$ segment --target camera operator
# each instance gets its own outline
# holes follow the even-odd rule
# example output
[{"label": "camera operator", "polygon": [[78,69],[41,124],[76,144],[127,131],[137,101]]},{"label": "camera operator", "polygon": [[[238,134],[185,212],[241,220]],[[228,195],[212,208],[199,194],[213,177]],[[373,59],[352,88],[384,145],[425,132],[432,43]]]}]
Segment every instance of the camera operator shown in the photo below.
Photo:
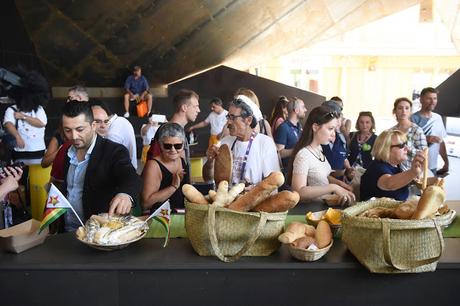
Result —
[{"label": "camera operator", "polygon": [[23,170],[19,167],[8,166],[3,168],[3,170],[0,174],[0,199],[1,199],[5,198],[8,193],[17,189],[18,187],[18,182],[22,176]]}]

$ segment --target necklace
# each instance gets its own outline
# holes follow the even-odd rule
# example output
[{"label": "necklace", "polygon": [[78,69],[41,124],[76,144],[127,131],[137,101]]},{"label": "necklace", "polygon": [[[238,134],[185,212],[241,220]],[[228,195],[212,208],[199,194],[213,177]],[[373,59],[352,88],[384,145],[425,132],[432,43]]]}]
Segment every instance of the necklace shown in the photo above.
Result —
[{"label": "necklace", "polygon": [[364,143],[370,138],[371,134],[372,133],[369,133],[363,136],[363,134],[359,133],[357,139],[358,143],[360,143],[360,144]]},{"label": "necklace", "polygon": [[318,152],[309,145],[306,147],[308,151],[310,151],[311,154],[321,162],[323,162],[325,161],[325,157],[321,150],[318,151],[320,152]]}]

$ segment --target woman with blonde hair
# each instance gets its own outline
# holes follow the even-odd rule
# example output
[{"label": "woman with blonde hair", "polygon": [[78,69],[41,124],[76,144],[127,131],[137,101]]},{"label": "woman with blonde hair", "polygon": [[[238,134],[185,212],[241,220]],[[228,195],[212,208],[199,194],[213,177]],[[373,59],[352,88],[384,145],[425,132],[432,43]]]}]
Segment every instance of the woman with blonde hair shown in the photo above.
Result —
[{"label": "woman with blonde hair", "polygon": [[394,104],[393,113],[395,116],[398,123],[390,129],[394,130],[398,130],[402,132],[406,135],[407,141],[407,145],[408,149],[407,156],[408,158],[401,165],[402,170],[406,170],[410,169],[412,161],[418,150],[422,150],[427,147],[427,143],[425,135],[422,129],[417,124],[413,123],[410,119],[412,112],[412,102],[407,98],[403,97],[395,100]]},{"label": "woman with blonde hair", "polygon": [[364,201],[374,197],[388,197],[403,201],[407,199],[409,195],[409,190],[408,185],[416,178],[420,175],[423,170],[424,157],[422,152],[417,152],[412,161],[411,168],[405,171],[402,170],[400,166],[402,162],[406,161],[408,149],[406,135],[402,132],[398,130],[386,130],[377,137],[372,150],[373,160],[366,171],[361,178],[360,193],[360,198]]}]

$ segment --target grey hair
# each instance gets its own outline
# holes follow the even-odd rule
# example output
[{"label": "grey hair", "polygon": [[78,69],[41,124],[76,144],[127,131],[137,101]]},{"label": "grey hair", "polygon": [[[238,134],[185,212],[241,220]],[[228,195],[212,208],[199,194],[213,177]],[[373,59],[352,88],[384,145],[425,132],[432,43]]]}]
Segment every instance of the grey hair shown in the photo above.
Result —
[{"label": "grey hair", "polygon": [[176,123],[164,123],[158,130],[158,138],[162,144],[164,138],[169,137],[177,137],[181,139],[183,143],[184,142],[186,141],[185,134],[183,127]]},{"label": "grey hair", "polygon": [[252,116],[252,121],[250,125],[251,128],[255,128],[257,124],[257,121],[252,110],[249,105],[246,104],[243,100],[239,99],[234,99],[231,103],[230,101],[230,106],[232,106],[241,109],[241,116],[242,118],[246,118],[250,116]]},{"label": "grey hair", "polygon": [[293,97],[291,101],[287,104],[287,109],[289,114],[293,113],[300,105],[300,101],[302,101],[302,100],[296,97]]},{"label": "grey hair", "polygon": [[73,92],[87,100],[84,101],[89,101],[89,96],[87,91],[85,87],[81,85],[76,85],[70,88],[69,88],[68,92],[74,91]]}]

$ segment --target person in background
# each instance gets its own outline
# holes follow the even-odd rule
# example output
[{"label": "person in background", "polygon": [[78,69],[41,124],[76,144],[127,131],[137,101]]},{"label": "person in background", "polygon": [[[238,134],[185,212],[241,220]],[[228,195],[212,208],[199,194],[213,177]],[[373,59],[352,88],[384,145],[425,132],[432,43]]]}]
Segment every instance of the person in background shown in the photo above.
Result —
[{"label": "person in background", "polygon": [[341,108],[342,116],[342,121],[340,127],[340,131],[344,136],[347,142],[347,146],[349,144],[350,140],[349,136],[351,131],[351,120],[344,117],[343,112],[343,110],[344,106],[343,101],[340,97],[336,96],[335,96],[330,99],[331,101],[335,101],[339,106]]},{"label": "person in background", "polygon": [[323,153],[321,145],[328,144],[338,125],[337,114],[331,111],[329,107],[320,106],[313,109],[310,113],[304,126],[302,134],[292,153],[293,157],[290,162],[287,179],[293,190],[299,193],[301,200],[305,201],[319,198],[332,193],[339,196],[339,204],[344,205],[349,204],[355,200],[355,194],[341,186],[346,186],[346,184],[331,177],[330,174],[332,170],[330,165]]},{"label": "person in background", "polygon": [[337,127],[334,135],[332,135],[329,144],[323,145],[322,146],[323,151],[332,169],[333,169],[332,176],[340,180],[345,179],[350,183],[355,174],[355,170],[351,166],[347,158],[348,152],[346,137],[341,133],[340,128],[342,122],[343,116],[341,111],[342,109],[335,101],[329,100],[331,101],[326,101],[321,105],[328,107],[332,113],[333,112],[337,114]]},{"label": "person in background", "polygon": [[22,87],[17,87],[11,92],[11,96],[16,103],[6,109],[3,122],[3,125],[10,135],[15,136],[16,144],[13,149],[12,156],[12,160],[24,162],[26,165],[35,164],[40,164],[41,160],[44,155],[46,147],[44,138],[47,121],[47,117],[43,105],[49,101],[51,97],[50,90],[47,80],[36,71],[28,72],[22,70],[17,73],[21,78]]},{"label": "person in background", "polygon": [[0,199],[3,200],[8,194],[9,193],[16,190],[19,186],[18,182],[21,178],[23,171],[20,167],[4,167],[2,173],[0,173]]},{"label": "person in background", "polygon": [[159,124],[153,120],[153,116],[152,114],[149,118],[148,122],[142,125],[141,128],[140,133],[142,138],[143,144],[143,148],[141,156],[141,161],[144,166],[147,160],[147,154],[150,148],[150,144],[156,133],[159,127]]},{"label": "person in background", "polygon": [[377,137],[372,150],[373,160],[361,178],[360,193],[360,197],[363,202],[373,197],[387,197],[402,201],[408,200],[409,192],[409,184],[422,173],[424,159],[423,152],[417,152],[412,161],[411,168],[403,172],[400,166],[407,158],[408,147],[405,134],[398,130],[386,130]]},{"label": "person in background", "polygon": [[62,128],[62,123],[59,123],[58,129],[56,131],[50,140],[50,141],[47,148],[45,153],[41,161],[41,164],[42,168],[46,168],[52,165],[55,159],[60,147],[64,144],[65,140],[64,134]]},{"label": "person in background", "polygon": [[187,129],[189,133],[197,129],[205,127],[209,125],[211,126],[211,134],[209,139],[208,146],[209,147],[218,143],[219,139],[219,135],[222,131],[227,121],[226,116],[228,113],[223,107],[222,99],[215,97],[210,102],[211,112],[206,119],[201,122],[193,125]]},{"label": "person in background", "polygon": [[398,130],[402,132],[406,135],[407,143],[407,159],[401,163],[401,169],[405,171],[410,169],[412,161],[417,152],[427,148],[427,143],[425,135],[423,131],[417,124],[413,123],[410,119],[412,112],[412,102],[407,98],[403,97],[395,100],[393,109],[393,113],[395,116],[398,123],[390,129],[394,130]]},{"label": "person in background", "polygon": [[186,164],[185,159],[181,156],[186,140],[183,128],[178,123],[165,123],[158,131],[158,137],[161,152],[160,155],[147,161],[142,174],[143,181],[142,198],[142,205],[143,209],[153,211],[169,199],[172,209],[184,209],[184,200],[182,192],[182,185],[189,182],[187,178],[184,174],[186,170]]},{"label": "person in background", "polygon": [[[250,99],[244,95],[240,95],[230,103],[227,119],[227,124],[230,134],[221,139],[221,145],[225,144],[230,148],[233,157],[232,174],[232,184],[244,183],[248,185],[256,184],[275,171],[280,171],[280,167],[275,144],[272,138],[256,131],[257,122],[262,121],[262,115],[257,105]],[[214,178],[214,161],[218,152],[218,147],[214,145],[206,150],[207,160],[203,167],[203,177],[205,181],[212,181]]]},{"label": "person in background", "polygon": [[281,159],[284,172],[286,175],[290,157],[294,147],[297,143],[302,133],[302,126],[300,120],[303,120],[305,118],[307,110],[304,103],[301,99],[294,97],[291,102],[289,102],[287,106],[288,110],[288,116],[287,120],[282,123],[277,130],[275,134],[274,140],[279,154]]},{"label": "person in background", "polygon": [[273,135],[276,135],[276,131],[279,126],[287,119],[288,113],[287,106],[289,102],[288,98],[284,96],[280,96],[272,112],[271,117],[269,121]]},{"label": "person in background", "polygon": [[372,160],[371,150],[377,137],[375,133],[375,120],[371,111],[364,111],[359,113],[356,123],[355,127],[357,131],[350,134],[350,144],[349,151],[348,160],[352,167],[356,168],[358,165],[366,170]]},{"label": "person in background", "polygon": [[[422,106],[421,110],[415,113],[411,117],[411,121],[421,127],[426,137],[429,150],[429,168],[433,173],[435,175],[443,175],[449,172],[449,162],[446,148],[444,140],[447,137],[447,133],[441,116],[433,111],[437,104],[437,90],[431,87],[427,87],[422,90],[420,96],[420,101]],[[438,170],[437,167],[438,154],[442,157],[444,164],[442,168]]]},{"label": "person in background", "polygon": [[[93,119],[93,114],[89,104],[73,101],[65,104],[62,117],[63,128],[66,138],[73,143],[65,152],[63,193],[84,222],[94,214],[106,212],[113,214],[128,214],[138,201],[142,182],[131,163],[130,157],[127,149],[122,145],[101,137],[96,132],[96,124]],[[68,231],[74,231],[81,225],[73,213],[66,213],[64,217],[65,222],[63,230]]]},{"label": "person in background", "polygon": [[142,70],[140,66],[134,66],[133,70],[133,74],[128,77],[125,82],[124,87],[126,91],[124,95],[124,106],[125,112],[124,117],[127,118],[130,116],[129,110],[130,102],[131,101],[141,100],[139,101],[147,100],[147,107],[148,109],[147,114],[150,114],[152,107],[152,96],[149,92],[149,85],[147,80],[142,74]]},{"label": "person in background", "polygon": [[116,114],[113,114],[108,106],[104,101],[95,100],[90,103],[98,134],[103,137],[123,145],[128,149],[133,167],[137,170],[137,148],[134,130],[130,122],[126,118],[120,117]]},{"label": "person in background", "polygon": [[81,85],[76,85],[68,89],[68,96],[66,102],[74,101],[87,102],[89,101],[89,96],[87,91],[85,87]]}]

